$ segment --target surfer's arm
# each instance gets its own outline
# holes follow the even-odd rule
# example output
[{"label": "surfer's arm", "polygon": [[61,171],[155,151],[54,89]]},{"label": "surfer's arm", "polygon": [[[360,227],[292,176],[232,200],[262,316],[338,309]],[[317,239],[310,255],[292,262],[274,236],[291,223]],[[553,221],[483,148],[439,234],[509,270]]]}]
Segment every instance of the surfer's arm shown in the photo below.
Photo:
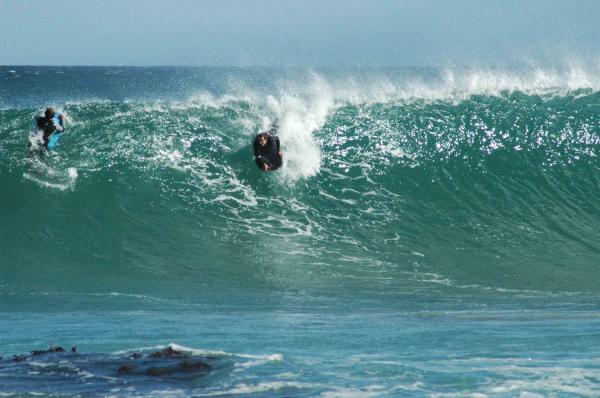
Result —
[{"label": "surfer's arm", "polygon": [[276,144],[277,152],[280,157],[283,155],[283,154],[280,149],[280,141],[278,136],[276,136],[274,137]]},{"label": "surfer's arm", "polygon": [[257,165],[260,169],[264,171],[268,171],[269,169],[269,165],[263,161],[265,160],[259,156],[255,156],[255,161]]},{"label": "surfer's arm", "polygon": [[254,157],[257,158],[260,154],[259,149],[259,145],[257,140],[255,140],[253,144],[253,149]]}]

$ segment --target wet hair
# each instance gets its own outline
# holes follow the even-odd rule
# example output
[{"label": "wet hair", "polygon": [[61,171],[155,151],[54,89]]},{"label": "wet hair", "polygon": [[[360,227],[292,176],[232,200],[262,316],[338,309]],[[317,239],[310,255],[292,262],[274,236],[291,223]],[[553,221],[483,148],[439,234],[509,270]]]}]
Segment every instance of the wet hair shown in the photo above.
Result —
[{"label": "wet hair", "polygon": [[258,135],[259,139],[262,138],[264,138],[268,140],[270,136],[268,132],[263,132],[259,134]]},{"label": "wet hair", "polygon": [[45,117],[48,118],[53,118],[55,116],[55,112],[53,108],[51,107],[50,107],[45,110]]}]

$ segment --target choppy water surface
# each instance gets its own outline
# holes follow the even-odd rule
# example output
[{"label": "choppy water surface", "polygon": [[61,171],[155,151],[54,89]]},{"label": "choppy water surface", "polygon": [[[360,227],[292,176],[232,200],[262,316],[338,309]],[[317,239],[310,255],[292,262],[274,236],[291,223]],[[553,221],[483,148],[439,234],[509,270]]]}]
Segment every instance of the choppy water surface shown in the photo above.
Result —
[{"label": "choppy water surface", "polygon": [[[0,72],[0,332],[0,394],[44,393],[97,395],[420,396],[458,396],[479,393],[491,396],[594,396],[600,394],[599,312],[600,207],[596,199],[599,186],[600,81],[596,70],[431,70],[311,71],[181,68],[71,68],[1,67]],[[116,373],[123,352],[151,350],[173,343],[215,364],[209,371],[155,377]],[[33,117],[50,104],[68,115],[68,130],[56,152],[40,155],[27,150]],[[254,166],[249,145],[255,133],[278,120],[286,165],[277,173],[263,174]],[[17,362],[10,357],[52,344],[78,345],[79,354],[54,353]]]}]

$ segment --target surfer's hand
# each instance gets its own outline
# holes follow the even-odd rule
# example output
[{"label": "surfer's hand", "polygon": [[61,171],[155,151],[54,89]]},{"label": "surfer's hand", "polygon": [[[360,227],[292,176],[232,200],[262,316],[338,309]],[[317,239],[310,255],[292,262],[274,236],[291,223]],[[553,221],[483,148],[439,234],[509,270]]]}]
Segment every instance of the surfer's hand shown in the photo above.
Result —
[{"label": "surfer's hand", "polygon": [[283,156],[283,152],[279,151],[278,154],[281,158]]},{"label": "surfer's hand", "polygon": [[263,164],[263,169],[264,171],[268,171],[270,168],[267,164]]}]

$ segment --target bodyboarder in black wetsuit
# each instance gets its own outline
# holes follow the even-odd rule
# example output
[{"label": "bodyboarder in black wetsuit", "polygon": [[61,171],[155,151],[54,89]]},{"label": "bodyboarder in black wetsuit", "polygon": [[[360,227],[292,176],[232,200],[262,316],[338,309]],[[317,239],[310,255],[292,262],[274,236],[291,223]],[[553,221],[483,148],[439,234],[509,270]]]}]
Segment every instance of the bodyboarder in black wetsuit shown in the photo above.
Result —
[{"label": "bodyboarder in black wetsuit", "polygon": [[254,141],[253,146],[255,161],[259,168],[264,171],[271,171],[276,170],[282,166],[282,153],[280,149],[280,141],[278,137],[270,134],[269,132],[264,132],[257,135]]}]

